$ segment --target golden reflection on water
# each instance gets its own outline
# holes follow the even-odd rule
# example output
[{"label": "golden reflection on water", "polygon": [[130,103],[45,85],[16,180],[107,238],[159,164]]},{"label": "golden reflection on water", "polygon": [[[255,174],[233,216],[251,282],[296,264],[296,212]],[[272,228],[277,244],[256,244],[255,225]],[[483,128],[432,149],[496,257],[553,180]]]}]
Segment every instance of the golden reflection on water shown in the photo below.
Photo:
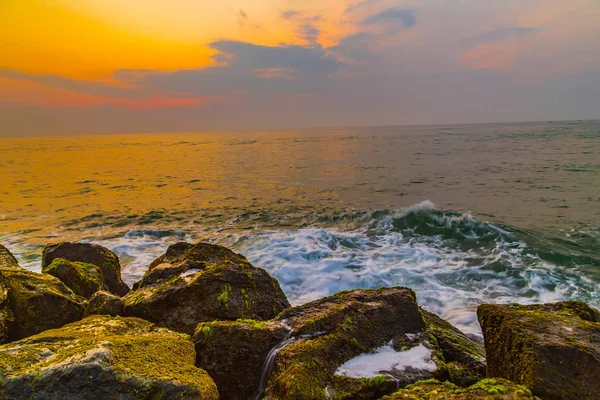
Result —
[{"label": "golden reflection on water", "polygon": [[[118,225],[147,223],[153,226],[183,229],[186,225],[202,219],[206,212],[219,212],[231,216],[250,211],[288,213],[296,207],[309,207],[316,213],[326,209],[396,209],[429,199],[439,206],[459,210],[470,210],[486,219],[522,226],[569,226],[598,223],[600,216],[598,145],[593,125],[550,131],[545,126],[523,125],[480,125],[460,127],[366,128],[314,130],[259,133],[227,133],[127,135],[0,139],[0,173],[3,179],[0,194],[0,233],[5,235],[22,230],[41,229],[45,233],[85,227],[88,219],[99,229],[114,224],[117,215],[126,219]],[[65,238],[81,236],[77,231],[67,231]],[[161,220],[161,212],[174,218]]]}]

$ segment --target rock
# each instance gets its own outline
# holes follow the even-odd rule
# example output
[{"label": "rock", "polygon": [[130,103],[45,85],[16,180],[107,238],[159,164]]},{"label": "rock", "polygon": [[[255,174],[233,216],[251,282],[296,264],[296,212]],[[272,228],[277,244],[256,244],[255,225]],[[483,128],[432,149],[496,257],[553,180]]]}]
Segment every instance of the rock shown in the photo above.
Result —
[{"label": "rock", "polygon": [[123,314],[124,305],[120,297],[104,291],[97,291],[90,299],[84,313],[86,316],[95,315],[104,315],[119,316]]},{"label": "rock", "polygon": [[[477,376],[478,372],[458,360],[466,360],[473,363],[474,368],[480,368],[480,352],[469,339],[449,324],[437,321],[432,314],[427,321],[416,303],[414,292],[405,288],[384,289],[343,292],[311,303],[285,310],[274,320],[266,322],[250,321],[225,322],[217,321],[198,324],[195,337],[198,366],[207,370],[215,380],[223,399],[253,399],[266,388],[266,399],[377,399],[411,383],[433,377],[452,379],[460,374],[450,375],[448,371],[460,368],[463,375]],[[438,336],[446,341],[447,353],[453,355],[452,363],[445,363],[442,349],[433,333],[434,325]],[[386,365],[386,359],[394,359],[393,363]],[[260,381],[264,371],[267,379]],[[235,374],[235,378],[229,378],[229,374]],[[269,363],[266,355],[272,356]],[[249,352],[246,348],[257,349]]]},{"label": "rock", "polygon": [[50,275],[35,273],[24,269],[0,268],[0,279],[2,279],[7,290],[7,297],[14,316],[14,322],[9,336],[11,340],[23,338],[46,330],[60,327],[68,323],[76,321],[82,318],[85,300],[75,294],[58,279]]},{"label": "rock", "polygon": [[229,261],[242,265],[250,264],[244,256],[237,254],[222,246],[205,243],[192,244],[181,242],[173,245],[169,246],[165,254],[153,261],[142,279],[134,284],[133,289],[135,290],[139,288],[161,282],[180,275],[190,270],[203,270],[220,262]]},{"label": "rock", "polygon": [[270,351],[287,337],[289,331],[284,324],[277,322],[268,322],[248,320],[233,321],[217,321],[198,324],[194,337],[197,365],[206,370],[215,381],[222,399],[237,399],[242,400],[253,399],[257,394],[263,365]]},{"label": "rock", "polygon": [[42,268],[42,272],[53,276],[59,279],[76,294],[89,299],[93,294],[102,289],[104,280],[102,270],[97,266],[92,264],[76,261],[72,262],[62,258],[56,258],[48,265]]},{"label": "rock", "polygon": [[582,302],[565,302],[561,303],[525,306],[519,305],[481,305],[478,309],[478,318],[483,330],[487,359],[487,373],[489,377],[501,377],[529,387],[535,395],[545,399],[598,399],[600,392],[600,313]]},{"label": "rock", "polygon": [[46,246],[43,252],[42,265],[42,269],[48,267],[55,258],[62,258],[72,262],[81,262],[95,265],[101,268],[104,280],[103,288],[108,291],[119,296],[123,296],[129,292],[129,287],[121,280],[121,268],[118,257],[111,251],[101,246],[87,243],[79,243],[63,242],[65,243],[53,244]]},{"label": "rock", "polygon": [[200,322],[218,320],[235,320],[241,318],[250,318],[260,320],[269,320],[289,306],[288,302],[276,279],[272,278],[265,270],[253,266],[247,261],[240,262],[238,258],[211,265],[202,270],[193,269],[163,282],[141,287],[133,291],[123,298],[125,306],[125,315],[139,317],[176,331],[193,335],[195,326]]},{"label": "rock", "polygon": [[50,330],[20,341],[0,346],[0,398],[41,400],[118,399],[126,400],[147,399],[219,399],[215,384],[205,371],[194,366],[193,344],[187,336],[156,327],[149,322],[134,318],[114,318],[106,316],[93,316],[59,329]]},{"label": "rock", "polygon": [[14,314],[10,306],[8,295],[8,288],[4,282],[4,278],[0,274],[0,344],[7,343],[10,339],[10,333],[13,328],[14,320]]},{"label": "rock", "polygon": [[19,265],[17,260],[11,252],[4,246],[0,244],[0,268],[21,268]]},{"label": "rock", "polygon": [[436,380],[430,380],[418,382],[390,396],[385,396],[380,400],[400,400],[404,399],[415,400],[472,400],[479,399],[483,400],[490,399],[499,400],[503,399],[507,400],[518,399],[534,399],[531,392],[526,388],[503,379],[485,379],[465,389],[462,389],[449,382],[442,383]]},{"label": "rock", "polygon": [[477,382],[486,377],[486,364],[485,349],[483,343],[477,342],[446,321],[434,314],[422,309],[422,312],[429,331],[435,338],[441,350],[446,363],[445,368],[447,375],[442,377],[442,380],[448,380],[464,387],[469,386]]}]

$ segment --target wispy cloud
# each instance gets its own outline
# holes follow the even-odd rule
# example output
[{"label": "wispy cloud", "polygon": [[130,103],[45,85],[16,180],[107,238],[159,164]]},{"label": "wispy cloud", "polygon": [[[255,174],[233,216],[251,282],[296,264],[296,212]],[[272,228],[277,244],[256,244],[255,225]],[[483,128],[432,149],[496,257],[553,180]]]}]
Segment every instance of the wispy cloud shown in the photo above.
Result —
[{"label": "wispy cloud", "polygon": [[412,9],[393,8],[389,8],[381,11],[375,14],[368,16],[361,21],[362,24],[369,25],[378,24],[395,23],[399,21],[406,27],[411,27],[417,25],[417,15],[416,10]]},{"label": "wispy cloud", "polygon": [[513,37],[523,37],[528,36],[537,32],[536,28],[527,27],[519,26],[509,26],[495,29],[487,32],[479,38],[483,42],[488,42],[501,41]]}]

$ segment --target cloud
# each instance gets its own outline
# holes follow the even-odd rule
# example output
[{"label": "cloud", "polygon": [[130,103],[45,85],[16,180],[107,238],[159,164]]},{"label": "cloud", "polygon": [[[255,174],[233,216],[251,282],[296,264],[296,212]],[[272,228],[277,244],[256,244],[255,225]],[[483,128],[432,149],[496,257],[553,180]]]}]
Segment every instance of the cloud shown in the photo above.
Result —
[{"label": "cloud", "polygon": [[297,18],[301,16],[302,15],[299,11],[295,10],[289,10],[282,12],[281,17],[282,19],[289,20]]},{"label": "cloud", "polygon": [[414,27],[417,23],[416,9],[387,8],[373,15],[368,16],[360,22],[365,25],[381,24],[394,23],[400,21],[407,28]]},{"label": "cloud", "polygon": [[237,41],[216,41],[209,46],[218,52],[214,57],[217,62],[216,66],[201,69],[164,72],[120,71],[119,77],[132,76],[142,87],[156,88],[162,92],[175,93],[185,92],[198,96],[214,96],[241,93],[266,94],[266,93],[305,92],[320,87],[327,76],[338,71],[343,65],[336,57],[329,55],[320,47],[307,47],[295,45],[266,46]]},{"label": "cloud", "polygon": [[[367,16],[355,24],[363,29],[342,38],[338,44],[327,49],[346,60],[371,61],[378,59],[378,57],[374,51],[381,42],[390,37],[393,37],[402,31],[414,27],[417,23],[417,13],[415,9],[388,8]],[[364,2],[362,4],[368,4]]]},{"label": "cloud", "polygon": [[501,41],[513,37],[522,37],[530,35],[538,31],[536,28],[517,26],[509,26],[495,29],[488,32],[479,38],[483,42],[488,42]]},{"label": "cloud", "polygon": [[365,0],[360,2],[351,4],[346,7],[344,13],[349,14],[354,12],[366,6],[371,5],[372,5],[381,1],[382,0]]}]

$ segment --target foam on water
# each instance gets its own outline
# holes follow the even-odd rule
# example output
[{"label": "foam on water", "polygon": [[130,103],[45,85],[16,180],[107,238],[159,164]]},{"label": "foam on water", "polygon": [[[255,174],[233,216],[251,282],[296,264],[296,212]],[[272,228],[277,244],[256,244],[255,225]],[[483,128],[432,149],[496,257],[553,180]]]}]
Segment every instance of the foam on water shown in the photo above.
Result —
[{"label": "foam on water", "polygon": [[420,371],[434,371],[437,367],[436,363],[432,360],[432,350],[426,347],[422,344],[405,351],[395,351],[391,343],[389,343],[377,349],[372,353],[362,354],[348,361],[342,365],[336,370],[335,374],[346,376],[353,378],[372,378],[383,373],[394,371],[405,371],[408,367]]},{"label": "foam on water", "polygon": [[[563,264],[564,257],[549,260],[543,255],[548,252],[532,246],[508,228],[492,225],[466,214],[436,209],[432,202],[426,201],[402,210],[361,213],[349,216],[353,223],[342,225],[317,223],[308,228],[281,230],[261,230],[257,227],[245,234],[233,233],[213,225],[209,231],[200,226],[188,232],[170,229],[133,230],[91,241],[110,248],[118,254],[123,266],[123,278],[129,286],[141,278],[152,261],[165,252],[167,246],[179,241],[194,242],[208,240],[227,246],[245,255],[254,265],[262,267],[278,279],[293,306],[301,304],[348,289],[405,286],[415,290],[420,304],[451,322],[467,333],[480,334],[475,312],[480,303],[532,303],[578,299],[600,307],[600,283],[581,271],[577,263]],[[11,236],[8,244],[25,267],[39,271],[39,257],[31,254],[41,252],[40,248],[30,249]]]}]

